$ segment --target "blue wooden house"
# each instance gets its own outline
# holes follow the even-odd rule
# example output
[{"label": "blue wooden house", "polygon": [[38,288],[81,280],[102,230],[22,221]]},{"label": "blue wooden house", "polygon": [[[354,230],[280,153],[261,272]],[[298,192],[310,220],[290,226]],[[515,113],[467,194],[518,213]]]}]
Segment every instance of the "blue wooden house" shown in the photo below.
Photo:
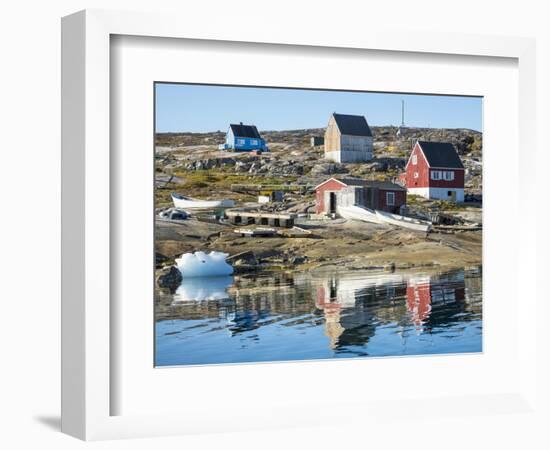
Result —
[{"label": "blue wooden house", "polygon": [[252,151],[256,150],[263,151],[268,151],[268,147],[264,139],[263,140],[255,125],[243,125],[242,122],[238,124],[230,124],[229,128],[226,135],[226,139],[225,143],[220,145],[220,149],[229,149],[237,151]]}]

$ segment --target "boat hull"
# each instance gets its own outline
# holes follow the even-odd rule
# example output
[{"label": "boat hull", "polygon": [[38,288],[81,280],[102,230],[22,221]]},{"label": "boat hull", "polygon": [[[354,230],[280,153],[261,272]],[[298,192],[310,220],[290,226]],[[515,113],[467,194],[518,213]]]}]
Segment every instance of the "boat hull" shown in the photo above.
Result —
[{"label": "boat hull", "polygon": [[234,206],[234,200],[202,200],[187,198],[181,198],[172,194],[172,200],[175,207],[179,209],[208,209],[225,208],[229,208]]},{"label": "boat hull", "polygon": [[363,221],[378,224],[383,223],[373,210],[359,206],[355,205],[351,206],[338,207],[338,214],[342,217],[346,219],[350,219]]},{"label": "boat hull", "polygon": [[387,224],[402,227],[416,231],[427,232],[431,229],[431,225],[429,222],[416,219],[409,217],[393,214],[382,211],[369,209],[365,207],[355,205],[353,206],[338,207],[338,214],[342,217],[346,219],[358,220],[371,223],[380,224]]},{"label": "boat hull", "polygon": [[430,231],[431,225],[429,222],[423,221],[409,217],[397,215],[377,210],[374,212],[381,222],[387,223],[393,225],[410,229],[415,231],[426,232]]}]

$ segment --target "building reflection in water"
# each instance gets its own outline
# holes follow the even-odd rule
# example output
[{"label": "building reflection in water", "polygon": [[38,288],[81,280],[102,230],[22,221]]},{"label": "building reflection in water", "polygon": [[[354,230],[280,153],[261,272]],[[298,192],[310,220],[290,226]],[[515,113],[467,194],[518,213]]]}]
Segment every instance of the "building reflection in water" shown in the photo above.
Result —
[{"label": "building reflection in water", "polygon": [[465,287],[464,270],[443,274],[426,275],[392,274],[359,278],[347,278],[335,277],[324,280],[316,289],[316,307],[323,312],[325,320],[325,333],[329,339],[329,347],[334,350],[344,349],[350,346],[365,346],[374,335],[377,327],[392,323],[401,325],[401,331],[412,325],[417,334],[430,332],[433,327],[459,315],[465,309]]},{"label": "building reflection in water", "polygon": [[[305,273],[273,273],[266,276],[214,277],[207,279],[189,279],[184,281],[173,296],[159,296],[156,305],[157,320],[205,320],[205,332],[218,332],[221,328],[233,336],[255,330],[261,340],[261,328],[274,325],[280,330],[294,330],[298,333],[304,330],[323,326],[330,350],[339,353],[366,353],[369,342],[381,327],[394,327],[403,337],[410,329],[416,334],[431,333],[448,324],[460,321],[475,320],[481,317],[481,268],[477,274],[469,275],[463,269],[441,274],[380,274],[376,275],[365,273],[324,275]],[[467,283],[475,283],[471,289],[477,296],[468,294]],[[469,296],[473,302],[469,306]]]},{"label": "building reflection in water", "polygon": [[[420,330],[427,322],[428,324],[432,313],[440,315],[443,308],[438,308],[446,305],[445,312],[453,314],[459,312],[455,308],[460,309],[460,305],[465,299],[465,290],[464,271],[449,274],[443,279],[434,278],[427,276],[414,278],[410,278],[407,282],[407,308],[411,316],[412,321]],[[438,318],[434,316],[434,321]],[[454,304],[456,308],[452,307]]]},{"label": "building reflection in water", "polygon": [[382,274],[375,276],[332,277],[325,280],[316,288],[316,307],[323,311],[325,319],[325,333],[329,339],[329,347],[334,350],[340,350],[349,346],[365,346],[375,333],[379,318],[377,314],[377,308],[382,306],[380,302],[394,299],[398,293],[403,282],[403,276],[394,274]]}]

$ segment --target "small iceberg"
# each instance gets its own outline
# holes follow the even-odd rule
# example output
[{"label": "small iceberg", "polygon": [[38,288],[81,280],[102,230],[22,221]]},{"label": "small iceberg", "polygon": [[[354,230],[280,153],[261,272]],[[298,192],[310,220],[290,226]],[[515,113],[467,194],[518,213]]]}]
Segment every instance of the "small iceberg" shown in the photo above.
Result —
[{"label": "small iceberg", "polygon": [[221,252],[213,251],[208,254],[202,251],[198,251],[193,253],[184,253],[181,257],[176,259],[176,265],[182,274],[183,278],[202,277],[226,276],[233,274],[233,267],[225,261],[229,254]]}]

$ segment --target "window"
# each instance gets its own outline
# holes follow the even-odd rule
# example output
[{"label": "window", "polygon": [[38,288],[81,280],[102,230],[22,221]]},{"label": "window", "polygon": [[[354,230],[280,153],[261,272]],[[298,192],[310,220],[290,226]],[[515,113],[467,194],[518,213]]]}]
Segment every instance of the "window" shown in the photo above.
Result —
[{"label": "window", "polygon": [[442,177],[442,172],[440,171],[431,171],[431,179],[434,180],[440,180]]},{"label": "window", "polygon": [[417,156],[418,155],[414,154],[412,156],[412,163],[413,165],[417,165]]},{"label": "window", "polygon": [[444,174],[444,179],[448,181],[450,181],[454,180],[454,172],[452,171],[445,171]]},{"label": "window", "polygon": [[251,141],[251,145],[257,145],[258,143],[258,141],[254,139],[252,140]]},{"label": "window", "polygon": [[245,144],[245,140],[243,139],[238,139],[237,142],[238,145],[243,145]]},{"label": "window", "polygon": [[419,177],[419,173],[418,172],[414,172],[414,178],[418,178]]},{"label": "window", "polygon": [[395,193],[393,192],[387,192],[386,195],[386,205],[389,206],[394,206],[395,204]]}]

